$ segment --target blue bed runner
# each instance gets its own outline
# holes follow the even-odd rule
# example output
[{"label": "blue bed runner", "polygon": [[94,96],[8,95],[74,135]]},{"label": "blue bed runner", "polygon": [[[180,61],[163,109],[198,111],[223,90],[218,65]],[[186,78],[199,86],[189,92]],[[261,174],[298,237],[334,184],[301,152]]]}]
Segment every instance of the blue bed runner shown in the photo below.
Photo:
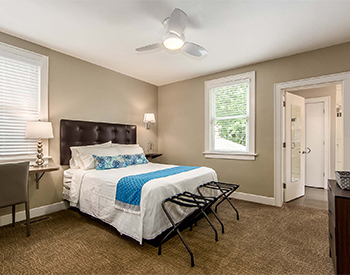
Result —
[{"label": "blue bed runner", "polygon": [[136,214],[140,214],[140,208],[141,192],[144,185],[149,181],[155,179],[166,177],[199,168],[200,167],[184,166],[179,166],[156,171],[147,173],[128,176],[121,178],[118,182],[117,187],[115,204],[116,208],[132,213]]}]

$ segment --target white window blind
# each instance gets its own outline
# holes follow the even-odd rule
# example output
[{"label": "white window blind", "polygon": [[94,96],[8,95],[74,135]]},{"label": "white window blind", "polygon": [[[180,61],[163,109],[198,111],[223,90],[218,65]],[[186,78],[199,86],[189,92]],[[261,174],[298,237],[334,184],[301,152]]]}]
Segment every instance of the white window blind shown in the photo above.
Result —
[{"label": "white window blind", "polygon": [[[239,159],[255,159],[255,139],[254,135],[255,131],[255,72],[248,73],[212,80],[206,82],[206,146],[204,154],[208,157],[221,158],[219,157],[230,158],[236,158],[232,155],[240,155]],[[249,155],[249,158],[241,157],[244,155]]]},{"label": "white window blind", "polygon": [[[26,139],[25,136],[26,125],[27,121],[37,121],[40,117],[40,112],[41,98],[40,94],[41,88],[41,64],[36,60],[21,55],[22,51],[18,50],[19,54],[0,49],[0,157],[5,158],[24,155],[34,155],[36,152],[37,139]],[[16,51],[15,49],[11,48],[11,51]]]},{"label": "white window blind", "polygon": [[222,86],[210,89],[210,150],[215,151],[244,152],[249,152],[249,79],[224,86]]}]

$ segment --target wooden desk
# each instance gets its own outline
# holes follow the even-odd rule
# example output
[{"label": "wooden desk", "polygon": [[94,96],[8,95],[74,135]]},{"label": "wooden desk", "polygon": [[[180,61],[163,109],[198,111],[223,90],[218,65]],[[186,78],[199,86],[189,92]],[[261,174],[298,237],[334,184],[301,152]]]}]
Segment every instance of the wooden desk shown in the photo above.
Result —
[{"label": "wooden desk", "polygon": [[47,164],[43,166],[39,167],[35,166],[30,166],[29,169],[29,173],[35,173],[36,189],[39,189],[39,182],[40,180],[46,172],[49,172],[59,170],[59,166],[55,165],[55,163],[51,160],[49,160]]}]

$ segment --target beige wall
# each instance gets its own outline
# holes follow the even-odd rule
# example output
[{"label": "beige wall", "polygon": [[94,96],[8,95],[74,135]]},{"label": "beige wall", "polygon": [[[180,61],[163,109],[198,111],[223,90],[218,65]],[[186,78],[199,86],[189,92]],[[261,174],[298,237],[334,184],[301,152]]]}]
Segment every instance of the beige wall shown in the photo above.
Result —
[{"label": "beige wall", "polygon": [[[49,57],[49,120],[53,123],[54,139],[50,140],[50,153],[55,163],[59,165],[59,122],[61,118],[133,124],[138,125],[138,142],[145,149],[150,139],[157,145],[157,126],[152,126],[151,130],[146,130],[142,121],[144,112],[155,112],[157,119],[158,87],[104,68],[23,40],[4,34],[0,32],[0,42],[12,45],[45,55]],[[30,207],[33,208],[61,201],[63,168],[58,171],[45,174],[40,183],[40,189],[36,191],[32,177],[30,184]],[[9,208],[0,209],[0,216],[11,212]],[[22,205],[19,209],[23,209]]]},{"label": "beige wall", "polygon": [[[274,197],[274,84],[281,82],[341,72],[350,71],[350,42],[335,46],[278,59],[218,73],[183,81],[159,87],[158,102],[159,125],[158,136],[159,151],[165,155],[159,160],[165,163],[172,163],[188,165],[203,165],[211,167],[217,171],[219,180],[227,182],[235,182],[241,185],[239,191],[253,194]],[[258,155],[255,161],[208,159],[203,157],[204,145],[204,81],[240,73],[256,70],[256,151]]]},{"label": "beige wall", "polygon": [[336,158],[336,85],[332,85],[326,87],[318,88],[303,90],[293,91],[292,93],[303,97],[306,99],[310,98],[325,97],[330,97],[330,129],[331,133],[330,138],[330,178],[336,179],[334,174],[335,170]]},{"label": "beige wall", "polygon": [[[204,165],[216,169],[220,181],[236,182],[242,185],[238,191],[272,197],[274,193],[273,179],[274,173],[273,161],[274,131],[273,115],[274,111],[274,83],[346,71],[350,71],[350,43],[343,44],[323,49],[261,63],[158,87],[112,71],[75,58],[5,34],[0,33],[0,41],[9,44],[49,56],[49,117],[53,124],[55,137],[50,142],[50,152],[55,162],[59,165],[59,120],[63,118],[138,124],[139,143],[145,148],[148,140],[153,140],[159,152],[165,154],[157,161],[161,162],[188,165]],[[255,161],[205,159],[202,153],[204,149],[204,81],[234,74],[252,71],[256,70],[256,151],[258,155]],[[42,206],[61,201],[62,181],[62,167],[59,171],[46,174],[40,182],[40,189],[36,191],[33,178],[30,183],[30,196],[31,208]],[[145,131],[142,118],[144,112],[154,112],[158,118],[157,125],[149,131]],[[9,209],[0,209],[0,216],[9,213]]]}]

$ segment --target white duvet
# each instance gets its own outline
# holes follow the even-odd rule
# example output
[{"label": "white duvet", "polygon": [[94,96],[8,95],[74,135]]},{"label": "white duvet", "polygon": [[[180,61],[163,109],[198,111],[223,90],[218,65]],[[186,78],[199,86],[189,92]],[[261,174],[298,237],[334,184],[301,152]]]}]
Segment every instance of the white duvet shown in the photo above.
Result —
[{"label": "white duvet", "polygon": [[[140,206],[141,210],[139,215],[125,212],[115,208],[115,203],[116,187],[118,182],[122,177],[150,172],[164,169],[174,167],[174,165],[167,165],[161,164],[150,163],[146,164],[130,166],[124,168],[105,170],[93,170],[69,169],[64,172],[64,184],[70,183],[69,190],[65,188],[64,198],[70,201],[71,206],[77,207],[83,212],[100,219],[116,228],[120,233],[131,237],[138,241],[142,244],[142,239],[153,239],[171,226],[171,224],[165,215],[162,209],[161,204],[164,199],[184,191],[195,192],[198,185],[218,179],[216,173],[212,168],[203,167],[163,178],[155,179],[148,182],[142,187]],[[172,216],[176,219],[176,222],[181,220],[189,209],[183,209],[169,205]]]}]

